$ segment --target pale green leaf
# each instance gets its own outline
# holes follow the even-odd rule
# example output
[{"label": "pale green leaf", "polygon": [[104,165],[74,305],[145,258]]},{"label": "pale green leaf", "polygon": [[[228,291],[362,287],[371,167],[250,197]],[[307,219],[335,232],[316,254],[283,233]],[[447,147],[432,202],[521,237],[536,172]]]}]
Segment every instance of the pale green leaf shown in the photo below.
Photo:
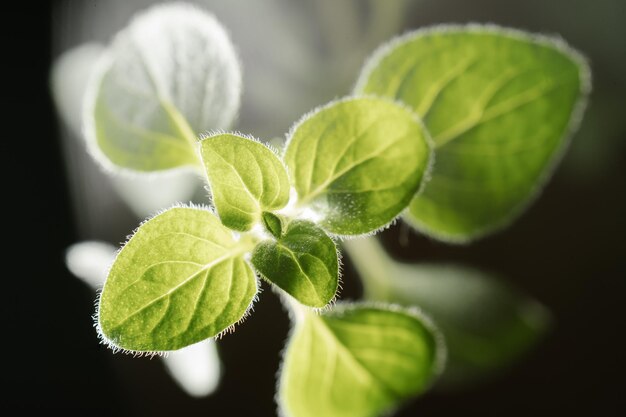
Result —
[{"label": "pale green leaf", "polygon": [[222,222],[226,226],[237,231],[249,231],[261,218],[262,212],[276,210],[285,206],[289,200],[290,188],[287,173],[281,160],[266,146],[254,140],[235,134],[217,134],[203,139],[201,143],[201,154],[210,185],[213,201]]},{"label": "pale green leaf", "polygon": [[377,416],[392,410],[406,400],[423,392],[430,386],[440,370],[445,356],[441,340],[429,321],[408,311],[382,306],[361,305],[341,306],[322,315],[308,314],[296,323],[285,354],[279,385],[279,403],[285,415],[292,417],[354,417]]},{"label": "pale green leaf", "polygon": [[396,303],[407,306],[418,306],[432,318],[445,337],[448,350],[448,362],[441,382],[450,387],[474,383],[479,379],[489,376],[509,366],[534,347],[544,334],[550,322],[550,314],[543,306],[526,295],[491,275],[471,268],[454,265],[414,264],[401,263],[390,258],[375,238],[345,242],[345,247],[364,281],[367,299]]},{"label": "pale green leaf", "polygon": [[238,322],[244,317],[257,292],[256,278],[251,268],[243,258],[243,254],[251,250],[254,245],[243,238],[239,241],[235,241],[231,232],[219,223],[219,219],[209,211],[196,208],[180,207],[170,209],[144,223],[120,251],[110,271],[100,298],[98,323],[101,334],[113,347],[136,351],[158,351],[178,349],[216,335]]},{"label": "pale green leaf", "polygon": [[292,296],[304,305],[320,308],[325,306],[335,297],[338,286],[338,257],[336,247],[332,239],[328,237],[324,231],[312,222],[300,220],[293,220],[287,226],[278,240],[268,240],[260,243],[254,250],[251,261],[257,271],[265,278]]},{"label": "pale green leaf", "polygon": [[106,166],[137,171],[157,171],[199,164],[196,148],[197,135],[203,131],[229,127],[237,113],[240,101],[241,73],[235,52],[226,32],[213,16],[194,6],[177,3],[155,6],[137,15],[127,28],[118,33],[93,77],[85,106],[85,130],[93,152]]},{"label": "pale green leaf", "polygon": [[375,98],[350,98],[330,104],[304,117],[291,131],[284,157],[299,199],[298,206],[310,208],[326,230],[337,235],[354,235],[367,233],[385,226],[403,211],[419,188],[429,164],[430,150],[425,129],[409,110],[391,101]]},{"label": "pale green leaf", "polygon": [[443,240],[464,241],[481,236],[507,224],[526,207],[550,175],[567,142],[567,138],[580,118],[588,86],[589,70],[583,59],[561,41],[490,26],[469,25],[445,27],[411,33],[380,48],[365,67],[356,88],[359,93],[386,96],[406,103],[422,118],[432,137],[436,151],[436,161],[430,181],[411,203],[407,221],[419,230]]}]

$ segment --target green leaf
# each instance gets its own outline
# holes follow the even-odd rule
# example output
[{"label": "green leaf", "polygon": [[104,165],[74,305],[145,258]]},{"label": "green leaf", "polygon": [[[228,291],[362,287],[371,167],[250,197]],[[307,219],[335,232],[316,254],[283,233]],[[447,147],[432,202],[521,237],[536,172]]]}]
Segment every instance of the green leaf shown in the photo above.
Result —
[{"label": "green leaf", "polygon": [[441,339],[429,321],[409,311],[381,306],[360,305],[341,306],[322,315],[309,314],[296,323],[285,354],[279,385],[279,403],[285,415],[296,417],[353,417],[374,416],[390,412],[404,401],[425,391],[440,371],[445,354]]},{"label": "green leaf", "polygon": [[106,167],[144,172],[165,170],[186,166],[200,166],[196,150],[197,134],[207,130],[229,127],[236,115],[240,104],[241,72],[234,49],[224,29],[213,16],[196,7],[178,3],[155,6],[137,15],[127,28],[118,33],[96,72],[91,79],[85,106],[85,131],[93,153]]},{"label": "green leaf", "polygon": [[280,239],[261,242],[254,250],[251,261],[255,268],[262,276],[288,293],[304,305],[320,308],[325,306],[335,297],[338,286],[338,256],[336,247],[332,239],[328,237],[324,231],[312,222],[301,220],[293,220],[287,226]]},{"label": "green leaf", "polygon": [[289,180],[284,166],[280,160],[269,148],[254,140],[234,134],[217,134],[203,139],[201,143],[201,153],[210,185],[214,204],[223,224],[232,229],[240,231],[248,231],[260,220],[263,211],[277,210],[285,206],[289,199]]},{"label": "green leaf", "polygon": [[449,387],[457,387],[474,383],[478,380],[489,376],[509,366],[536,345],[550,325],[550,314],[544,307],[518,290],[507,285],[496,277],[474,269],[453,265],[417,264],[401,263],[390,258],[375,238],[343,242],[345,247],[364,281],[367,299],[395,303],[407,306],[418,306],[432,318],[445,337],[448,350],[448,362],[441,382]]},{"label": "green leaf", "polygon": [[280,216],[270,212],[262,212],[262,218],[265,229],[271,233],[275,238],[280,239],[283,233],[283,227],[284,219]]},{"label": "green leaf", "polygon": [[425,130],[412,113],[400,105],[384,99],[372,98],[348,98],[328,105],[306,116],[292,128],[284,157],[291,176],[292,183],[298,194],[300,207],[309,207],[326,230],[337,235],[356,235],[371,232],[388,224],[405,208],[419,188],[428,166],[431,153]]},{"label": "green leaf", "polygon": [[243,254],[251,250],[254,244],[244,239],[235,241],[231,232],[220,224],[219,219],[207,210],[195,208],[179,207],[170,209],[144,223],[120,251],[110,271],[100,299],[98,321],[100,333],[113,347],[136,351],[158,351],[178,349],[216,335],[232,326],[245,316],[257,292],[257,282],[253,271],[243,258]]},{"label": "green leaf", "polygon": [[501,228],[523,211],[549,177],[582,113],[584,99],[589,88],[589,70],[583,58],[560,41],[490,26],[469,25],[438,28],[415,32],[395,40],[379,49],[364,68],[356,88],[359,93],[381,95],[402,101],[411,107],[424,121],[435,144],[436,162],[429,182],[411,203],[406,220],[418,230],[443,240],[466,241]]}]

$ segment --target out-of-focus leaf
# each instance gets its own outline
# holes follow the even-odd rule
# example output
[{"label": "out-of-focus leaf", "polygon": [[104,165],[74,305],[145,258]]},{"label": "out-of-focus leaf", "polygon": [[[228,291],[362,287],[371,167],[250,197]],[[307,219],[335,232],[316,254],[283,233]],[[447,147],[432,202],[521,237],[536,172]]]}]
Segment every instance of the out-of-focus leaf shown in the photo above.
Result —
[{"label": "out-of-focus leaf", "polygon": [[235,52],[225,30],[213,16],[197,7],[180,3],[154,6],[136,16],[127,28],[118,33],[90,82],[90,93],[87,97],[85,111],[85,130],[94,155],[107,166],[115,170],[124,169],[143,172],[159,171],[186,166],[200,166],[196,149],[197,135],[208,130],[229,127],[240,106],[241,73]]},{"label": "out-of-focus leaf", "polygon": [[163,359],[166,369],[183,390],[192,397],[204,397],[214,392],[218,385],[220,377],[221,369],[220,361],[217,352],[215,340],[209,339],[175,351],[170,352]]},{"label": "out-of-focus leaf", "polygon": [[105,48],[103,45],[95,43],[87,43],[65,51],[54,62],[51,69],[50,84],[52,95],[58,113],[62,119],[77,137],[82,137],[82,131],[83,102],[88,83],[93,71]]},{"label": "out-of-focus leaf", "polygon": [[492,276],[471,268],[454,265],[408,264],[395,261],[388,256],[373,237],[343,243],[364,280],[368,299],[396,303],[407,306],[417,306],[430,316],[444,335],[448,349],[448,363],[441,382],[451,387],[473,382],[498,371],[514,362],[535,345],[547,329],[550,322],[550,316],[547,310],[537,302]]}]

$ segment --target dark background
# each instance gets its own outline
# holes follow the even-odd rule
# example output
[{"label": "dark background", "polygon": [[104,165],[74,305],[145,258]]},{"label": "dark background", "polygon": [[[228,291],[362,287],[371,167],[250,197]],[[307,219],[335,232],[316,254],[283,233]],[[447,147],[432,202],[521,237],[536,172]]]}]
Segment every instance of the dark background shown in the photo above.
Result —
[{"label": "dark background", "polygon": [[[498,1],[442,1],[411,16],[406,28],[444,22],[490,21],[527,30],[560,34],[591,59],[594,89],[584,122],[563,162],[537,202],[508,230],[466,247],[448,246],[411,234],[408,247],[400,244],[401,227],[396,226],[381,237],[396,256],[416,260],[454,260],[498,272],[549,307],[555,317],[555,326],[544,342],[513,367],[494,379],[459,393],[430,392],[403,409],[397,416],[451,416],[455,415],[508,416],[549,415],[602,416],[625,415],[624,298],[625,290],[626,140],[626,56],[625,1],[528,1],[523,3]],[[92,291],[66,271],[62,255],[67,246],[78,240],[61,152],[56,120],[47,87],[51,53],[51,3],[33,1],[28,8],[3,10],[2,45],[2,99],[5,133],[2,144],[6,244],[12,248],[3,255],[2,340],[2,377],[11,389],[3,394],[2,407],[76,409],[113,412],[117,415],[158,415],[275,416],[275,376],[288,326],[287,318],[272,291],[265,291],[251,318],[218,344],[225,372],[217,393],[199,401],[186,396],[163,371],[160,361],[116,355],[97,343],[91,317],[94,311]],[[343,298],[358,298],[360,287],[348,262],[345,269]]]}]

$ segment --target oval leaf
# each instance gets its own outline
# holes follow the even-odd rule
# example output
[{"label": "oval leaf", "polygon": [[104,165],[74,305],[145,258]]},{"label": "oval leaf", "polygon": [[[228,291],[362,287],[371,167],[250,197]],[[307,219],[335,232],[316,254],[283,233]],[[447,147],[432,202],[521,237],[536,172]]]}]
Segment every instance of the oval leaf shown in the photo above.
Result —
[{"label": "oval leaf", "polygon": [[375,98],[352,98],[332,103],[306,116],[292,129],[285,152],[285,161],[298,196],[300,206],[309,206],[320,219],[320,224],[329,232],[339,235],[355,235],[371,232],[388,224],[405,208],[419,188],[429,163],[430,150],[425,129],[410,111],[391,101]]},{"label": "oval leaf", "polygon": [[300,220],[294,220],[288,224],[281,238],[277,240],[269,240],[258,244],[253,253],[251,261],[257,271],[266,279],[288,293],[304,305],[320,308],[325,306],[335,297],[338,286],[338,260],[336,247],[332,239],[328,237],[323,230],[311,222]]},{"label": "oval leaf", "polygon": [[422,118],[434,141],[437,157],[431,180],[411,203],[407,221],[421,231],[443,240],[464,241],[477,237],[506,225],[523,210],[549,176],[582,112],[581,98],[585,98],[588,88],[589,69],[583,59],[560,41],[490,26],[469,25],[414,32],[378,49],[363,70],[356,89],[360,93],[381,95],[400,100],[410,106]]},{"label": "oval leaf", "polygon": [[232,229],[240,231],[249,231],[261,218],[262,212],[280,209],[286,205],[289,199],[290,188],[287,173],[280,159],[266,146],[254,140],[234,134],[217,134],[203,139],[201,143],[201,153],[210,185],[213,201],[223,224]]},{"label": "oval leaf", "polygon": [[102,335],[113,347],[136,351],[158,351],[178,349],[216,335],[238,322],[245,316],[257,292],[256,277],[242,255],[251,249],[246,241],[235,242],[230,231],[221,225],[216,216],[206,210],[180,207],[168,210],[144,223],[120,251],[110,271],[100,299],[98,321],[99,329]]},{"label": "oval leaf", "polygon": [[196,153],[196,135],[202,131],[228,127],[236,115],[240,102],[241,73],[235,51],[224,29],[213,16],[196,7],[178,3],[153,7],[135,17],[128,27],[117,35],[99,69],[92,79],[86,105],[86,133],[95,155],[107,166],[138,171],[159,171],[199,163]]},{"label": "oval leaf", "polygon": [[333,310],[320,316],[309,313],[302,321],[297,323],[289,342],[284,359],[279,385],[279,403],[286,415],[297,417],[353,417],[374,416],[389,412],[407,399],[423,392],[429,387],[441,368],[445,350],[439,337],[429,321],[403,310],[386,308],[381,306],[354,305]]}]

